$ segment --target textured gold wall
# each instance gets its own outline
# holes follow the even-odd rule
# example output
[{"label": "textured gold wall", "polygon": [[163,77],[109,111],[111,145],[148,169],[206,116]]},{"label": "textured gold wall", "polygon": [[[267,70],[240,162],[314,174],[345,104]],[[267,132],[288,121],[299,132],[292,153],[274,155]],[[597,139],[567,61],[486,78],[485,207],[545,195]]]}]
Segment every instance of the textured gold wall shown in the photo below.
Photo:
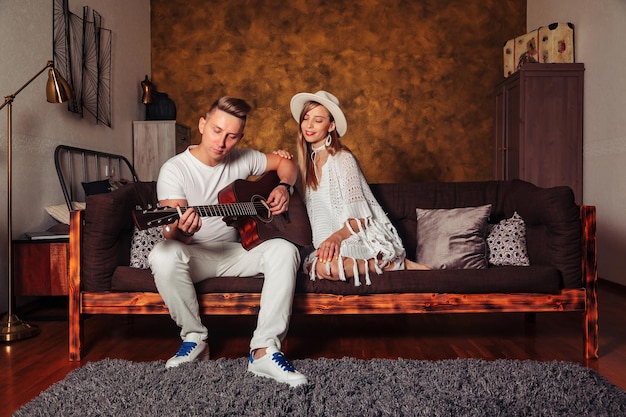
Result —
[{"label": "textured gold wall", "polygon": [[243,1],[187,0],[152,0],[152,80],[159,91],[166,92],[177,104],[177,120],[192,127],[194,144],[198,142],[197,121],[215,99],[225,94],[245,98],[253,107],[242,146],[250,146],[268,152],[278,148],[294,151],[298,124],[290,117],[289,102],[294,93],[326,89],[339,97],[348,121],[348,131],[343,141],[358,156],[369,182],[484,180],[492,178],[493,142],[493,86],[502,79],[502,47],[505,41],[526,31],[526,0],[338,0],[334,1],[278,0]]}]

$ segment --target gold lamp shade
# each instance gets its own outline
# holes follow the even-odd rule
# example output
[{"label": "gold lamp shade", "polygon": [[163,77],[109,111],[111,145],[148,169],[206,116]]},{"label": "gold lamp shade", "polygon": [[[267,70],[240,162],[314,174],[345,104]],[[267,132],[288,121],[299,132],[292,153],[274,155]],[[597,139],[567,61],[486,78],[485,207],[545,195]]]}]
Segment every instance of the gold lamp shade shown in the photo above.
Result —
[{"label": "gold lamp shade", "polygon": [[48,80],[46,86],[46,91],[47,101],[51,103],[62,103],[67,101],[73,97],[73,92],[69,85],[63,77],[53,68],[49,68],[48,73]]}]

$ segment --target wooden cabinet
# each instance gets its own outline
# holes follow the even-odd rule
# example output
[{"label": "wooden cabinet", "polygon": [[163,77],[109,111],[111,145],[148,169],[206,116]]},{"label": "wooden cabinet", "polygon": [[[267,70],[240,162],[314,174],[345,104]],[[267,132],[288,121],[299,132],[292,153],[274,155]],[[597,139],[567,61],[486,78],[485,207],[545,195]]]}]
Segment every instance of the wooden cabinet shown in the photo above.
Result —
[{"label": "wooden cabinet", "polygon": [[495,87],[495,160],[494,165],[495,179],[499,180],[522,179],[543,187],[566,185],[573,189],[578,204],[582,203],[583,98],[584,80],[584,63],[562,64],[549,64],[529,63]]},{"label": "wooden cabinet", "polygon": [[190,128],[184,125],[175,122],[174,120],[170,121],[133,121],[133,164],[140,181],[156,181],[158,178],[159,171],[163,163],[176,154],[184,151],[190,144]]},{"label": "wooden cabinet", "polygon": [[14,240],[12,249],[13,265],[14,295],[19,296],[55,296],[68,295],[69,259],[69,244],[68,239],[59,239],[57,240]]}]

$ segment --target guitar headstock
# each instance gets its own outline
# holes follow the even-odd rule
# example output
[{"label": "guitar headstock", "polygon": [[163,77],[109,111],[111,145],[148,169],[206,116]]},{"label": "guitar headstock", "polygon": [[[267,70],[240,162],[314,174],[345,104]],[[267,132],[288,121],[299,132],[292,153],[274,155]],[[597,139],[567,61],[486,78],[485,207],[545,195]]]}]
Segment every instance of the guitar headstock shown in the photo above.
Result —
[{"label": "guitar headstock", "polygon": [[149,228],[161,226],[173,223],[180,218],[178,212],[175,208],[169,207],[162,207],[154,209],[139,209],[133,210],[132,214],[135,225],[139,230],[144,230]]}]

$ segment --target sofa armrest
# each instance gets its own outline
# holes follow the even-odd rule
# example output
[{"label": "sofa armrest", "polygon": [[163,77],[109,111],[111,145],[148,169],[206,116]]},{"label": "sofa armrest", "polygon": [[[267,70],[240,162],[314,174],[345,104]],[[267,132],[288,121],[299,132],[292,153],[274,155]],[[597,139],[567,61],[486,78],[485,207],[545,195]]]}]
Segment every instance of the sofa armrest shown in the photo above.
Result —
[{"label": "sofa armrest", "polygon": [[587,358],[598,358],[599,353],[598,348],[599,343],[598,338],[598,310],[597,287],[598,276],[597,269],[597,251],[596,228],[596,206],[580,206],[582,233],[582,277],[584,286],[586,291],[585,328],[585,339],[587,342],[585,349]]},{"label": "sofa armrest", "polygon": [[81,260],[82,238],[82,228],[84,224],[85,210],[75,210],[70,212],[69,262],[69,291],[68,300],[69,340],[69,352],[70,360],[80,360],[80,355],[82,335],[82,326],[80,325],[81,315]]},{"label": "sofa armrest", "polygon": [[597,283],[597,252],[596,229],[596,207],[584,205],[580,207],[582,231],[582,261],[583,283],[586,289],[591,289],[596,287]]}]

